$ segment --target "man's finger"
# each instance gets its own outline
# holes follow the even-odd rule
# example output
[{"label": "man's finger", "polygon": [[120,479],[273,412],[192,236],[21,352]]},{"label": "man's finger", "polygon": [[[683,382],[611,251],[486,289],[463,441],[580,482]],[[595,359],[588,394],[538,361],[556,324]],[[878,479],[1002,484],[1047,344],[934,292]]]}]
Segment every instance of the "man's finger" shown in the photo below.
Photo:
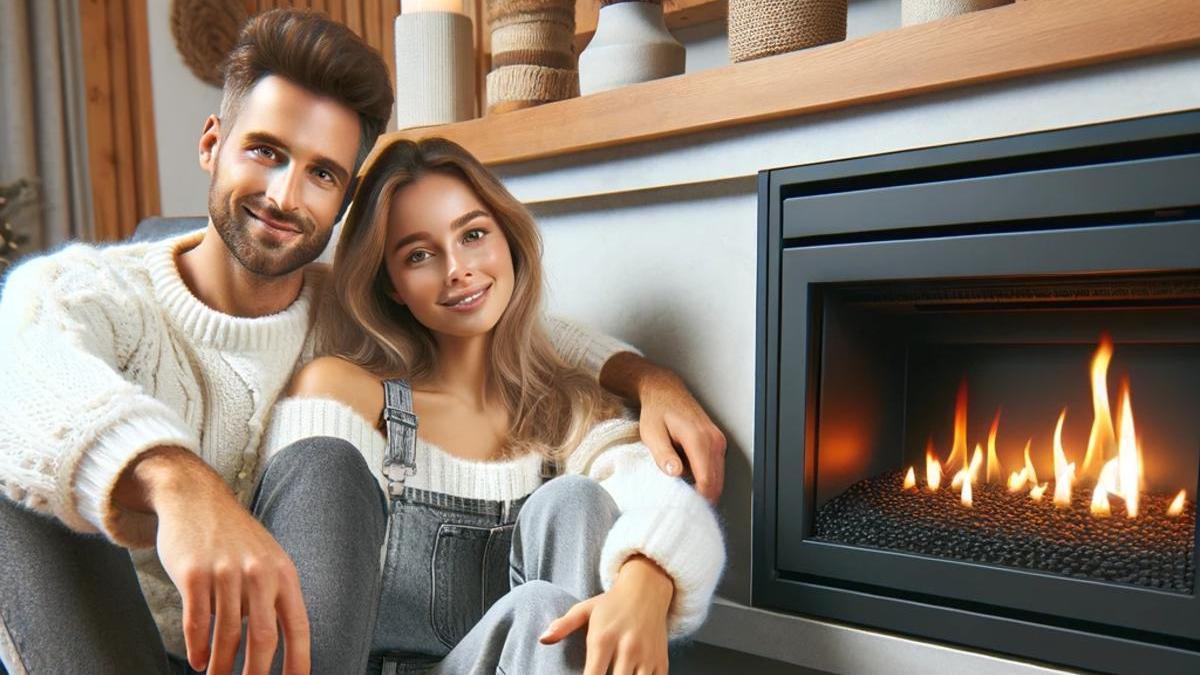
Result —
[{"label": "man's finger", "polygon": [[248,614],[243,675],[258,675],[268,673],[278,642],[278,634],[275,605],[276,590],[274,581],[257,576],[246,579],[248,607]]},{"label": "man's finger", "polygon": [[224,675],[230,672],[241,637],[241,584],[240,573],[229,571],[217,572],[213,592],[216,609],[210,659],[207,670],[208,675]]},{"label": "man's finger", "polygon": [[664,422],[647,422],[639,425],[640,433],[643,441],[649,449],[656,463],[663,472],[671,476],[679,476],[682,472],[682,464],[679,457],[672,444],[670,435]]},{"label": "man's finger", "polygon": [[182,626],[189,665],[193,670],[203,671],[209,659],[209,642],[212,619],[211,590],[209,577],[205,574],[188,572],[179,585],[183,609]]},{"label": "man's finger", "polygon": [[283,673],[290,675],[307,675],[311,667],[310,627],[298,580],[294,572],[289,572],[280,588],[276,606],[285,642]]},{"label": "man's finger", "polygon": [[544,633],[539,637],[539,641],[544,644],[555,644],[587,624],[590,618],[591,611],[594,604],[593,599],[574,604],[562,617],[551,622]]}]

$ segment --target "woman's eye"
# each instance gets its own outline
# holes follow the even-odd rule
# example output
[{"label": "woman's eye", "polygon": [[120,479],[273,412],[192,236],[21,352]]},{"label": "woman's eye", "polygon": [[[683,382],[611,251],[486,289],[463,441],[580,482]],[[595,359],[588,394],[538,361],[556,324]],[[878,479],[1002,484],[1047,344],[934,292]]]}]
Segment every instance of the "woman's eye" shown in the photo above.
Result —
[{"label": "woman's eye", "polygon": [[464,235],[464,242],[470,242],[477,241],[485,236],[486,232],[485,230],[476,228],[469,231]]},{"label": "woman's eye", "polygon": [[422,250],[418,250],[413,252],[408,256],[406,260],[411,264],[419,263],[426,259],[429,255],[428,252]]}]

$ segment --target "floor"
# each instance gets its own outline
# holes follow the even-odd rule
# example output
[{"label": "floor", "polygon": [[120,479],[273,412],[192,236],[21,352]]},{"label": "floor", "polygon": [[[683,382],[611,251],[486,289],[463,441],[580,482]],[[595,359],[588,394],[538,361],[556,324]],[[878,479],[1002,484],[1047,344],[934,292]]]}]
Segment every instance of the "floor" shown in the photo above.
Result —
[{"label": "floor", "polygon": [[673,674],[686,675],[827,675],[820,671],[793,665],[745,653],[697,642],[693,642],[684,646],[672,649],[670,661],[670,669]]}]

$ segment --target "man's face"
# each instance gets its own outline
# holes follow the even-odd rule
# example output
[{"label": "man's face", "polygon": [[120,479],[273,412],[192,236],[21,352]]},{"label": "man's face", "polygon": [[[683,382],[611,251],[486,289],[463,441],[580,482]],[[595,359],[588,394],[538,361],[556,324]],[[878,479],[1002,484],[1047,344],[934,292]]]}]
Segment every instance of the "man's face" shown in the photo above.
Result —
[{"label": "man's face", "polygon": [[317,258],[328,243],[336,216],[346,192],[359,145],[360,125],[356,113],[338,102],[311,93],[288,80],[275,76],[266,76],[246,95],[230,129],[222,130],[218,118],[210,116],[201,139],[201,166],[211,173],[209,215],[227,248],[245,269],[259,276],[285,276]]}]

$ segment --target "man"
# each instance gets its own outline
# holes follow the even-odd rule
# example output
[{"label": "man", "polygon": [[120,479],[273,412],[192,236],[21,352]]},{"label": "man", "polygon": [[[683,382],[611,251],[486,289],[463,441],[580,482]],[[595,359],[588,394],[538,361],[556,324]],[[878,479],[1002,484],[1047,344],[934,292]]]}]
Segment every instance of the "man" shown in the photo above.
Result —
[{"label": "man", "polygon": [[[355,173],[389,118],[392,92],[384,62],[349,30],[316,14],[274,10],[249,22],[228,60],[220,115],[207,118],[199,144],[200,163],[211,175],[208,228],[202,233],[158,243],[97,248],[79,245],[27,263],[9,275],[0,309],[0,483],[11,501],[0,501],[0,659],[11,672],[65,672],[81,669],[120,672],[181,672],[183,653],[192,669],[224,674],[241,658],[248,674],[266,672],[281,645],[285,672],[352,672],[348,654],[365,654],[373,589],[344,588],[326,569],[372,561],[338,558],[348,546],[378,552],[378,544],[353,540],[359,531],[382,533],[384,513],[377,523],[337,523],[323,505],[334,499],[378,499],[378,494],[348,494],[341,475],[366,468],[350,465],[330,469],[317,462],[273,463],[258,479],[258,447],[270,408],[303,357],[319,270],[308,264],[325,248]],[[720,489],[724,439],[676,377],[598,335],[578,361],[601,365],[601,384],[642,404],[643,432],[665,471],[678,475],[682,468],[671,439],[684,447],[700,489],[714,500]],[[62,525],[13,504],[57,517]],[[130,553],[88,533],[98,531]]]}]

